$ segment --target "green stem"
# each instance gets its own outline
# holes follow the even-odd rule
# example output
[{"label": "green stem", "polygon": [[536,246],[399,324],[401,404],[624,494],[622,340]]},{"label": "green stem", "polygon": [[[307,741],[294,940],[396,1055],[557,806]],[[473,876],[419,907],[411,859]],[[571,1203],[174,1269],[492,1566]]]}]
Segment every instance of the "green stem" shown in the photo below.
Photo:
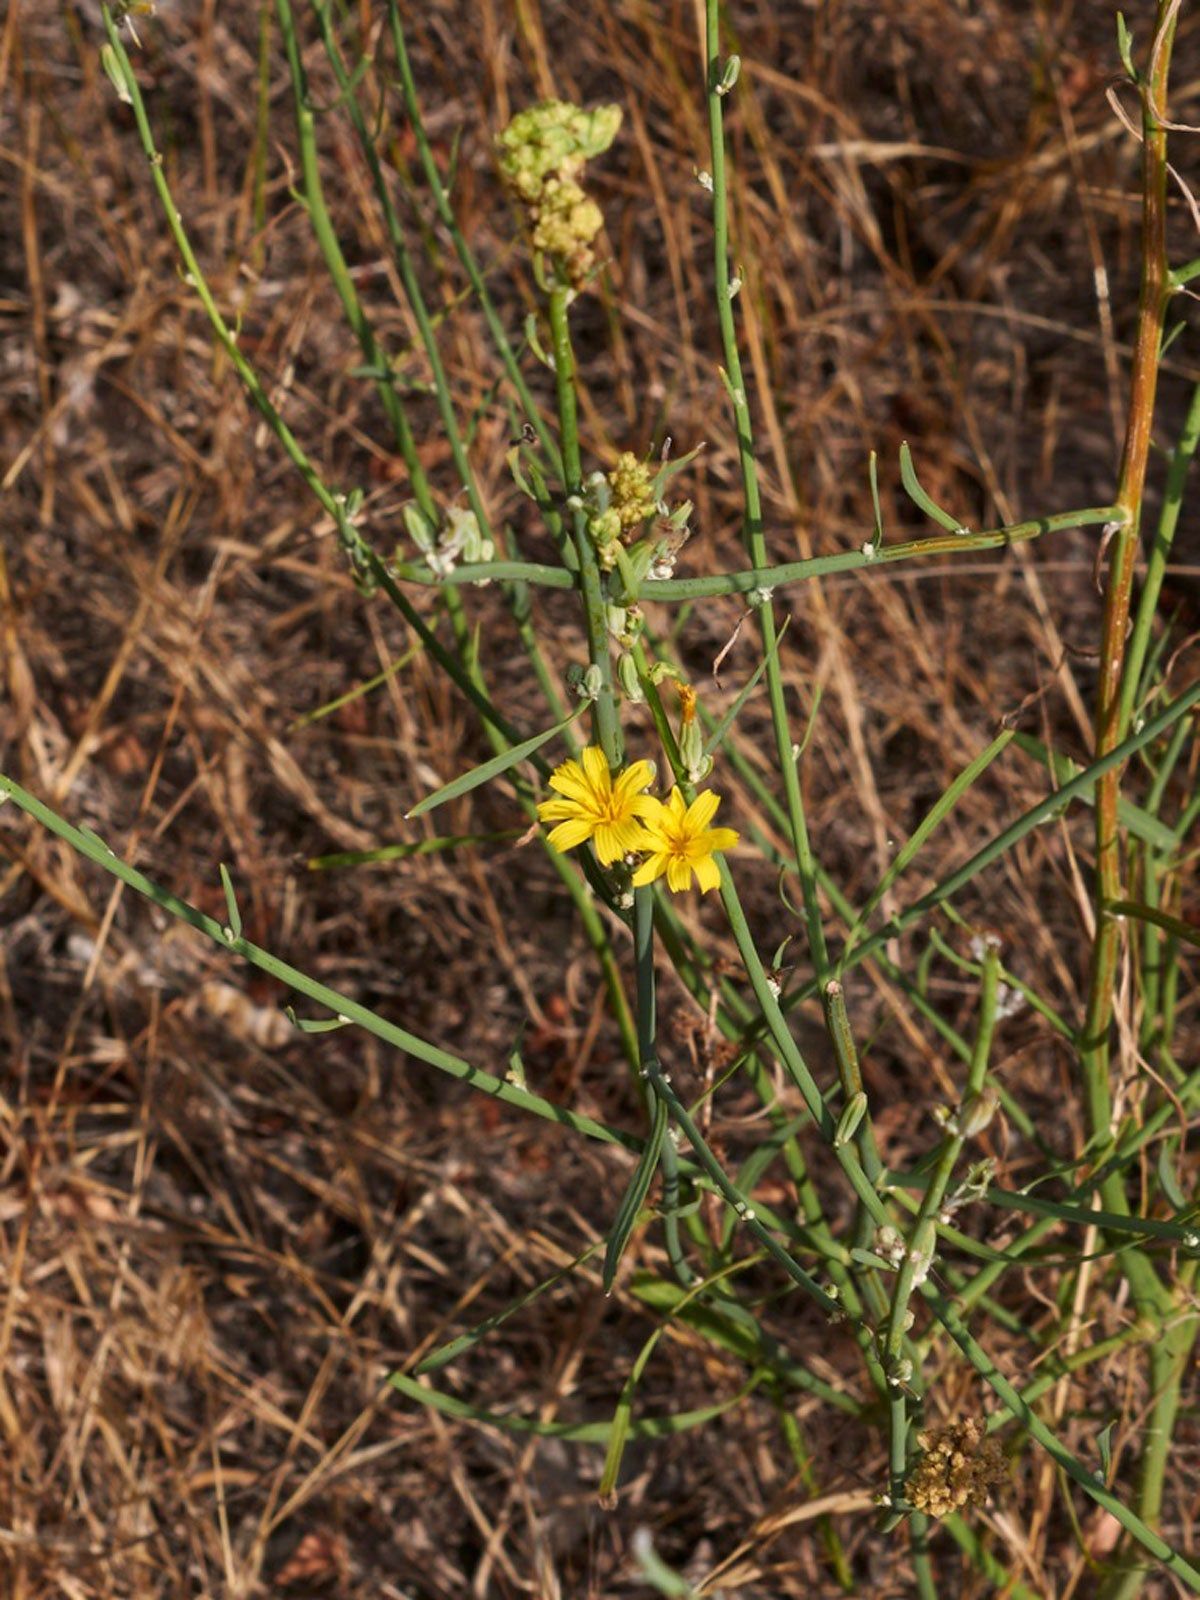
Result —
[{"label": "green stem", "polygon": [[[999,548],[1036,538],[1045,533],[1119,521],[1120,509],[1111,506],[1064,513],[968,535],[930,537],[887,546],[869,557],[861,551],[844,551],[775,566],[693,578],[645,579],[634,596],[624,594],[618,574],[613,581],[613,597],[616,602],[684,603],[707,597],[751,594],[760,589],[776,589],[826,576],[933,556]],[[435,574],[425,565],[413,561],[403,568],[406,581],[430,586],[471,584],[493,578],[519,579],[541,587],[566,588],[573,586],[574,576],[563,568],[534,563],[506,562],[463,564],[445,578]]]},{"label": "green stem", "polygon": [[1200,387],[1199,383],[1193,391],[1180,436],[1170,458],[1162,508],[1142,587],[1122,678],[1119,720],[1123,730],[1130,726],[1138,696],[1143,692],[1142,676],[1162,587],[1182,507],[1187,474],[1200,441]]},{"label": "green stem", "polygon": [[[405,236],[375,145],[365,121],[354,86],[342,60],[325,5],[314,4],[326,52],[371,175],[399,276],[418,328],[420,340],[431,369],[434,395],[444,437],[449,445],[455,468],[482,533],[490,533],[490,521],[461,435],[449,383],[441,357],[434,326],[406,242]],[[281,17],[290,10],[289,0],[277,0]],[[311,130],[312,117],[304,94],[303,110]]]},{"label": "green stem", "polygon": [[[720,49],[719,0],[706,0],[706,77],[712,174],[715,298],[726,370],[726,385],[733,409],[744,502],[743,538],[755,569],[766,569],[767,558],[752,420],[738,345],[729,268],[729,203],[724,131],[724,93]],[[798,767],[799,753],[792,743],[773,607],[769,595],[755,606],[766,664],[766,679],[777,761],[783,781],[789,825],[803,901],[810,954],[844,1094],[848,1100],[862,1089],[840,984],[830,988],[831,969],[817,886],[817,868],[811,845]],[[860,1161],[868,1179],[873,1182],[881,1168],[868,1111],[854,1133]],[[859,1218],[860,1235],[870,1226],[865,1211]]]},{"label": "green stem", "polygon": [[[1114,532],[1103,623],[1096,719],[1096,752],[1101,759],[1120,747],[1133,695],[1122,690],[1131,597],[1159,371],[1163,319],[1171,290],[1166,255],[1166,215],[1167,171],[1165,107],[1176,11],[1170,0],[1158,0],[1150,71],[1142,83],[1142,264],[1138,323],[1130,385],[1130,404],[1116,500],[1126,519]],[[1108,1138],[1111,1123],[1110,1048],[1121,925],[1106,908],[1122,897],[1118,803],[1122,762],[1106,767],[1096,789],[1096,921],[1081,1056],[1088,1121],[1092,1138]],[[1132,1291],[1139,1300],[1156,1301],[1162,1289],[1152,1271],[1132,1254],[1125,1264]],[[1123,1186],[1115,1178],[1104,1200],[1111,1211],[1127,1205]],[[1143,626],[1143,639],[1148,637],[1149,618]]]},{"label": "green stem", "polygon": [[159,885],[117,857],[102,840],[71,825],[9,777],[0,772],[0,796],[10,798],[35,821],[130,888],[206,936],[221,949],[245,961],[332,1013],[333,1027],[343,1019],[359,1025],[384,1042],[494,1098],[593,1139],[635,1150],[641,1147],[640,1139],[554,1104],[537,1095],[473,1066],[390,1022],[347,995],[317,981],[243,937],[232,937],[222,924]]},{"label": "green stem", "polygon": [[[1095,721],[1097,754],[1102,758],[1121,746],[1136,693],[1126,656],[1131,601],[1152,432],[1165,314],[1172,289],[1166,249],[1166,223],[1168,176],[1166,116],[1167,88],[1178,6],[1173,0],[1158,0],[1149,67],[1140,83],[1142,114],[1142,217],[1141,282],[1128,415],[1116,500],[1127,518],[1114,534],[1104,612]],[[1096,788],[1095,932],[1080,1053],[1088,1131],[1092,1142],[1105,1146],[1113,1138],[1110,1057],[1123,922],[1108,909],[1123,898],[1119,803],[1122,763],[1107,767]],[[1149,1258],[1137,1249],[1124,1251],[1120,1261],[1136,1311],[1162,1325],[1173,1301]],[[1124,1175],[1114,1171],[1100,1186],[1101,1201],[1110,1213],[1129,1214]],[[1142,1474],[1137,1495],[1139,1521],[1144,1525],[1158,1519],[1152,1480]],[[1149,638],[1152,614],[1143,607],[1136,631],[1139,666]],[[1150,1440],[1144,1459],[1159,1445]]]},{"label": "green stem", "polygon": [[[1136,1503],[1140,1516],[1153,1527],[1161,1517],[1166,1469],[1173,1444],[1173,1435],[1182,1401],[1182,1387],[1200,1326],[1200,1319],[1194,1311],[1182,1314],[1177,1311],[1175,1323],[1162,1326],[1149,1348],[1149,1377],[1153,1400],[1150,1413],[1141,1431],[1143,1446],[1136,1491]],[[1100,1592],[1100,1600],[1133,1600],[1143,1592],[1146,1579],[1146,1563],[1135,1563],[1112,1575]]]},{"label": "green stem", "polygon": [[757,589],[774,588],[819,577],[906,562],[917,558],[992,549],[1035,539],[1047,533],[1121,520],[1120,508],[1108,506],[1061,513],[976,533],[933,536],[886,546],[844,551],[769,567],[764,563],[747,571],[706,577],[648,580],[640,586],[641,599],[674,602],[733,593],[746,595]]},{"label": "green stem", "polygon": [[396,54],[404,105],[437,215],[445,228],[480,305],[497,350],[513,388],[546,456],[561,474],[562,468],[559,451],[525,381],[511,343],[474,256],[458,224],[426,133],[397,1],[388,0],[388,12],[393,46]]},{"label": "green stem", "polygon": [[[953,1171],[973,1130],[961,1120],[950,1137],[946,1138],[925,1192],[899,1272],[886,1333],[885,1356],[891,1388],[889,1461],[892,1505],[899,1508],[903,1498],[907,1466],[908,1411],[906,1390],[911,1383],[920,1394],[919,1374],[906,1372],[902,1366],[904,1336],[913,1290],[927,1279],[936,1255],[938,1219]],[[983,1090],[996,1021],[1000,963],[997,949],[989,944],[984,954],[978,1030],[959,1117],[968,1119]]]},{"label": "green stem", "polygon": [[613,688],[606,597],[595,548],[587,530],[586,515],[581,505],[582,471],[577,418],[574,356],[570,336],[568,310],[574,292],[568,285],[556,284],[550,291],[548,299],[561,451],[583,598],[590,663],[599,676],[598,692],[593,705],[596,739],[613,769],[619,768],[622,758],[622,737]]}]

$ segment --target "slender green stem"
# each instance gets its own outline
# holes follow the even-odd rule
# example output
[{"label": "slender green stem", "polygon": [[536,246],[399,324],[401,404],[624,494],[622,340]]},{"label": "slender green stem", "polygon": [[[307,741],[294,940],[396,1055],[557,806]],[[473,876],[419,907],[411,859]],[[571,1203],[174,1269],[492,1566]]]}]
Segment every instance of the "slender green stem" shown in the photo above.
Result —
[{"label": "slender green stem", "polygon": [[[1167,137],[1165,129],[1167,85],[1177,10],[1170,0],[1158,0],[1150,69],[1142,81],[1142,246],[1141,287],[1128,417],[1116,502],[1126,515],[1123,523],[1114,530],[1103,624],[1096,720],[1096,754],[1103,759],[1121,745],[1134,692],[1122,692],[1130,608],[1160,360],[1163,320],[1171,290],[1166,252]],[[1121,925],[1106,908],[1122,897],[1118,803],[1122,762],[1105,767],[1096,789],[1096,922],[1081,1056],[1088,1121],[1093,1138],[1107,1136],[1111,1119],[1110,1048]],[[1153,1272],[1132,1254],[1125,1263],[1134,1296],[1143,1301],[1157,1301],[1161,1289]],[[1124,1187],[1114,1179],[1104,1200],[1111,1211],[1126,1205]],[[1142,639],[1148,638],[1149,617],[1144,620]]]},{"label": "slender green stem", "polygon": [[984,955],[977,1037],[963,1097],[951,1134],[944,1142],[927,1187],[900,1267],[886,1332],[885,1357],[891,1387],[889,1460],[892,1504],[899,1507],[903,1497],[907,1466],[908,1415],[907,1389],[920,1393],[920,1375],[909,1370],[902,1350],[913,1290],[928,1278],[937,1250],[937,1222],[953,1172],[969,1137],[978,1130],[971,1122],[981,1106],[991,1045],[996,1023],[1000,960],[996,948],[989,944]]},{"label": "slender green stem", "polygon": [[[1157,1525],[1161,1515],[1166,1470],[1173,1445],[1173,1435],[1183,1398],[1182,1384],[1189,1367],[1200,1324],[1200,1319],[1194,1311],[1169,1315],[1149,1347],[1149,1378],[1153,1400],[1150,1413],[1141,1430],[1143,1449],[1139,1467],[1135,1501],[1139,1515],[1151,1526]],[[1132,1561],[1125,1570],[1115,1573],[1100,1591],[1101,1600],[1133,1600],[1143,1592],[1146,1578],[1145,1562]]]},{"label": "slender green stem", "polygon": [[[506,373],[547,458],[561,474],[562,468],[559,451],[523,376],[512,345],[474,256],[459,226],[432,150],[425,127],[397,0],[388,0],[388,15],[406,113],[417,147],[418,155],[440,220],[445,228],[479,303]],[[324,9],[319,0],[313,0],[319,9]]]},{"label": "slender green stem", "polygon": [[557,284],[550,289],[548,300],[560,435],[560,443],[582,591],[590,662],[599,679],[593,707],[597,741],[613,769],[621,764],[623,745],[613,686],[606,598],[595,547],[588,533],[585,513],[580,502],[582,475],[575,388],[575,365],[569,327],[569,304],[574,292],[567,285]]},{"label": "slender green stem", "polygon": [[[290,0],[275,0],[292,86],[304,205],[331,280],[342,303],[348,324],[360,345],[367,367],[377,374],[376,389],[400,455],[406,467],[418,506],[433,526],[439,521],[437,509],[406,413],[388,374],[388,364],[358,295],[325,199],[317,148],[314,117]],[[345,95],[346,83],[339,81]]]},{"label": "slender green stem", "polygon": [[[342,60],[326,6],[314,4],[326,52],[340,90],[342,101],[352,122],[371,175],[399,276],[417,326],[420,339],[431,370],[435,403],[456,470],[482,533],[490,533],[490,520],[460,430],[452,396],[433,323],[377,151],[361,109],[354,86]],[[290,10],[289,0],[276,0],[281,14]],[[305,98],[304,110],[311,127],[311,115]]]},{"label": "slender green stem", "polygon": [[[1113,536],[1102,631],[1096,714],[1096,754],[1102,758],[1120,746],[1129,724],[1152,619],[1148,605],[1138,612],[1133,656],[1127,656],[1131,603],[1154,414],[1165,313],[1173,289],[1167,260],[1166,229],[1168,174],[1166,114],[1168,79],[1178,11],[1177,0],[1158,0],[1148,68],[1139,82],[1142,114],[1142,219],[1141,286],[1128,415],[1116,500],[1127,516]],[[1122,764],[1107,767],[1096,788],[1096,924],[1081,1045],[1085,1108],[1091,1141],[1103,1144],[1113,1139],[1110,1055],[1123,922],[1108,909],[1123,898],[1119,802]],[[1148,1256],[1133,1248],[1121,1254],[1120,1263],[1138,1313],[1163,1324],[1173,1301]],[[1162,1465],[1170,1434],[1164,1439],[1147,1439],[1136,1501],[1142,1525],[1158,1520]],[[1130,1206],[1122,1173],[1113,1171],[1099,1187],[1107,1211],[1127,1215]],[[1173,1423],[1174,1409],[1158,1418]]]},{"label": "slender green stem", "polygon": [[351,997],[317,981],[242,936],[230,937],[230,930],[118,858],[102,840],[71,825],[9,777],[0,772],[0,798],[7,797],[42,826],[137,893],[206,936],[220,948],[245,961],[331,1013],[333,1028],[344,1021],[358,1024],[384,1042],[494,1098],[593,1139],[637,1150],[642,1146],[639,1139],[586,1116],[555,1105],[540,1096],[478,1068],[390,1022]]},{"label": "slender green stem", "polygon": [[1163,582],[1180,516],[1188,472],[1200,441],[1200,387],[1199,383],[1193,391],[1180,436],[1171,456],[1157,530],[1148,560],[1122,677],[1119,725],[1124,729],[1130,727],[1137,698],[1143,692],[1142,677]]},{"label": "slender green stem", "polygon": [[764,561],[751,570],[707,577],[649,580],[642,584],[639,593],[642,600],[683,601],[731,593],[748,595],[759,589],[773,589],[823,576],[890,565],[926,557],[1000,548],[1037,538],[1046,533],[1120,521],[1121,511],[1115,505],[1061,513],[976,533],[933,536],[879,548],[870,546],[768,567]]},{"label": "slender green stem", "polygon": [[516,560],[501,560],[463,564],[446,573],[436,573],[427,565],[417,560],[396,563],[393,569],[398,579],[406,583],[449,590],[458,587],[496,581],[517,582],[536,587],[566,589],[578,587],[578,576],[564,567]]},{"label": "slender green stem", "polygon": [[[729,263],[729,195],[724,133],[724,88],[720,51],[719,0],[706,0],[706,81],[712,170],[714,275],[714,291],[725,365],[726,386],[733,410],[743,491],[744,540],[755,569],[766,569],[767,559],[752,421],[737,338]],[[810,840],[798,766],[800,752],[794,747],[788,717],[773,606],[767,591],[754,607],[763,643],[769,704],[778,766],[782,777],[790,831],[802,894],[810,955],[846,1100],[863,1091],[841,985],[830,985],[832,976],[817,884],[817,867]],[[861,1118],[854,1136],[864,1173],[872,1182],[881,1170],[869,1113]],[[860,1213],[860,1237],[869,1230],[868,1213]]]},{"label": "slender green stem", "polygon": [[[845,551],[770,567],[765,565],[739,572],[692,578],[646,579],[640,585],[636,596],[624,594],[618,573],[613,576],[613,598],[615,602],[681,603],[721,595],[752,595],[759,590],[773,590],[826,576],[952,553],[956,555],[1028,541],[1050,532],[1119,521],[1120,513],[1114,506],[1065,513],[963,536],[934,536],[887,546],[869,557],[860,550]],[[576,580],[565,569],[544,564],[513,562],[464,564],[443,578],[422,564],[413,561],[401,569],[406,581],[430,586],[470,584],[497,578],[520,579],[542,587],[569,588]]]}]

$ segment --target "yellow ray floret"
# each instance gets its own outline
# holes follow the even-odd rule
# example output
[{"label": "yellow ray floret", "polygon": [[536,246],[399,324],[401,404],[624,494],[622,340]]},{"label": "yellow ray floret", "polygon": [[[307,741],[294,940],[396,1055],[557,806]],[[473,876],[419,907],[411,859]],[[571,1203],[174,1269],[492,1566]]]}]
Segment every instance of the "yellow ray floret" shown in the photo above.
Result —
[{"label": "yellow ray floret", "polygon": [[734,829],[709,827],[719,807],[721,797],[712,790],[704,791],[688,806],[680,790],[676,786],[665,804],[652,799],[652,814],[643,816],[644,830],[642,849],[650,852],[631,880],[636,887],[650,884],[665,873],[670,891],[679,892],[689,889],[694,872],[702,891],[706,892],[720,885],[720,872],[714,854],[737,845],[739,835]]},{"label": "yellow ray floret", "polygon": [[561,853],[594,839],[598,861],[608,866],[629,852],[647,849],[647,837],[638,819],[651,815],[658,803],[642,792],[653,779],[653,767],[645,759],[634,763],[614,778],[600,748],[591,745],[582,751],[582,762],[568,761],[554,769],[549,784],[560,797],[543,802],[537,807],[540,820],[558,823],[549,834],[549,843]]}]

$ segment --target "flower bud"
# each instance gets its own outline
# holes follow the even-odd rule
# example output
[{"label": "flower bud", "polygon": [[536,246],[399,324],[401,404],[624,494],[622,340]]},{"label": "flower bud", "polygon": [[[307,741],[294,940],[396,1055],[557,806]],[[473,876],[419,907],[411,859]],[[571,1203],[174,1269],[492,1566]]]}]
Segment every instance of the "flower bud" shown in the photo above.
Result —
[{"label": "flower bud", "polygon": [[849,1100],[843,1110],[839,1119],[832,1146],[838,1150],[848,1144],[853,1137],[867,1110],[867,1097],[864,1091],[858,1091]]}]

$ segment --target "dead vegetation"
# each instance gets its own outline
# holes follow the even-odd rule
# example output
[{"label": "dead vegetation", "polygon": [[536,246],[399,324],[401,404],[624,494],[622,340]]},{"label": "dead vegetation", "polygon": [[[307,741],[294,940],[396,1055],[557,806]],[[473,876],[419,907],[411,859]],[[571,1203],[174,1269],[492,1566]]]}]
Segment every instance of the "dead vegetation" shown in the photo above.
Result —
[{"label": "dead vegetation", "polygon": [[[863,1597],[911,1593],[903,1564],[864,1510],[886,1477],[880,1437],[805,1397],[794,1408],[812,1465],[798,1474],[766,1398],[743,1398],[704,1431],[632,1446],[617,1509],[597,1505],[600,1447],[522,1440],[420,1409],[384,1388],[385,1376],[559,1272],[604,1233],[628,1163],[448,1086],[354,1032],[302,1039],[282,1019],[285,998],[7,812],[1,830],[0,1026],[10,1064],[1,1101],[0,1586],[16,1600],[324,1594],[414,1600],[645,1595],[630,1554],[637,1527],[696,1582],[753,1600],[840,1593],[804,1503],[833,1517]],[[419,839],[403,814],[417,797],[486,754],[475,722],[386,606],[363,602],[320,518],[246,405],[175,265],[130,125],[100,69],[92,8],[14,2],[0,26],[0,469],[3,497],[0,765],[199,907],[221,915],[220,861],[236,872],[249,936],[476,1063],[499,1071],[520,1032],[530,1082],[550,1097],[634,1127],[639,1114],[579,931],[544,861],[512,839],[355,870],[310,870],[313,857]],[[735,1],[728,17],[747,86],[732,118],[737,256],[774,558],[853,547],[871,526],[865,456],[880,451],[889,537],[913,520],[893,468],[907,438],[932,492],[975,527],[1106,500],[1112,490],[1136,278],[1136,152],[1103,94],[1115,56],[1108,0],[1060,6]],[[687,487],[698,505],[688,573],[738,567],[736,470],[710,309],[696,7],[678,0],[586,8],[536,0],[430,0],[407,7],[438,157],[456,161],[455,205],[515,331],[529,306],[513,218],[494,178],[489,132],[535,96],[620,100],[628,120],[602,175],[611,270],[578,315],[591,454],[707,444]],[[820,862],[857,904],[932,800],[1010,712],[1079,761],[1088,753],[1098,615],[1091,530],[971,562],[833,579],[794,590],[785,658],[796,709],[819,720],[804,772]],[[378,542],[399,538],[406,483],[295,200],[286,85],[271,54],[271,136],[255,134],[259,7],[180,0],[143,25],[139,66],[176,190],[217,292],[290,424],[337,477],[366,484]],[[652,1317],[627,1286],[606,1301],[589,1260],[437,1380],[475,1404],[555,1421],[607,1420]],[[1082,1006],[1090,833],[1083,814],[1040,830],[957,902],[1069,1018]],[[433,225],[401,121],[389,147],[491,510],[527,522],[504,463],[513,421],[496,400],[480,324]],[[974,1521],[1002,1565],[1038,1596],[1086,1596],[1115,1530],[1082,1499],[1074,1527],[1049,1462],[1022,1449],[1005,1494]],[[850,997],[889,1161],[922,1147],[950,1071],[941,1042],[869,967]],[[424,371],[349,132],[332,113],[318,127],[357,285],[402,363],[422,458],[437,482],[451,482]],[[1115,1479],[1129,1483],[1148,1394],[1128,1350],[1061,1384],[1047,1400],[1059,1431],[1087,1460],[1110,1419]],[[1003,1024],[998,1076],[1065,1156],[1085,1143],[1069,1051],[1026,1010]],[[905,900],[1045,793],[1045,771],[1014,749],[934,840]],[[746,1368],[686,1327],[673,1327],[646,1372],[637,1411],[654,1416],[737,1396]],[[988,1348],[1020,1376],[1061,1314],[1049,1266],[1003,1279]],[[523,728],[541,715],[502,603],[487,591],[475,601],[496,696]],[[1166,1522],[1177,1547],[1196,1549],[1200,1439],[1193,1383],[1169,1471]],[[861,1383],[852,1349],[786,1296],[766,1321],[837,1387]],[[680,646],[699,683],[739,620],[727,598],[681,613]],[[1129,1325],[1098,1264],[1080,1276],[1067,1342],[1097,1341]],[[699,1089],[715,1042],[681,989],[662,996],[684,1080]],[[455,804],[447,832],[497,834],[521,824],[500,787]],[[1196,523],[1182,533],[1169,597],[1180,640],[1196,626]],[[764,866],[746,891],[765,950],[797,927]],[[950,1426],[982,1408],[971,1374],[949,1364],[928,1420]],[[713,1132],[735,1154],[751,1134],[752,1097],[729,1084]],[[974,991],[939,957],[928,992],[951,1025],[968,1015]],[[1195,121],[1200,52],[1185,12],[1174,114]],[[995,1592],[946,1540],[937,1542],[947,1595]],[[709,699],[727,705],[757,660],[746,628]],[[1167,420],[1200,365],[1186,336],[1169,355]],[[765,772],[766,712],[751,702],[739,724],[745,756]],[[1015,1181],[1029,1150],[999,1122],[988,1147]],[[571,658],[572,613],[551,594],[538,622]],[[314,721],[309,713],[402,661],[379,686]],[[1200,1043],[1194,991],[1182,994],[1181,1043]],[[1120,1093],[1137,1094],[1136,1061],[1124,1053]],[[739,827],[759,808],[732,784]]]}]

